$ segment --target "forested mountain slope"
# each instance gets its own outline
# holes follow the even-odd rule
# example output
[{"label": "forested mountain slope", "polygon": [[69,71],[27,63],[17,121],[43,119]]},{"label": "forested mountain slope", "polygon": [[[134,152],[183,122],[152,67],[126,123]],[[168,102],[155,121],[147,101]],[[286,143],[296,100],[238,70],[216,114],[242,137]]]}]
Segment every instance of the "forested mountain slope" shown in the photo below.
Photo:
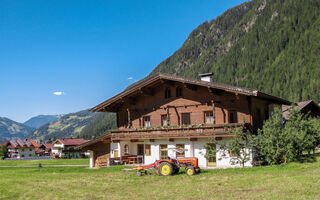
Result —
[{"label": "forested mountain slope", "polygon": [[312,99],[319,103],[320,96],[320,0],[314,0],[303,1],[298,0],[253,0],[228,10],[216,19],[202,24],[192,32],[182,46],[171,56],[162,62],[152,71],[151,75],[159,72],[173,74],[196,79],[199,73],[214,72],[214,82],[229,84],[261,90],[267,93],[282,97],[295,102],[308,99]]},{"label": "forested mountain slope", "polygon": [[63,116],[57,120],[53,122],[46,124],[42,126],[38,129],[33,132],[29,137],[41,140],[46,140],[56,138],[77,137],[81,134],[85,127],[93,121],[100,113],[94,113],[87,110],[84,110],[79,112],[67,114]]}]

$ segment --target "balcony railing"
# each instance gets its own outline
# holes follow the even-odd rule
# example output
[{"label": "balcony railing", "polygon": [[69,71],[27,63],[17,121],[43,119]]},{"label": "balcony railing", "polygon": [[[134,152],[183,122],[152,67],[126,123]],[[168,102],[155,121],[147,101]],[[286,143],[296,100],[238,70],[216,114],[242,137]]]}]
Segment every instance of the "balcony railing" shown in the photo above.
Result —
[{"label": "balcony railing", "polygon": [[229,133],[229,129],[243,126],[243,123],[234,123],[230,124],[217,124],[207,125],[207,124],[183,126],[169,127],[156,127],[144,128],[134,129],[136,128],[128,129],[123,129],[113,130],[110,132],[112,140],[123,139],[150,139],[173,138],[183,138],[187,137],[192,138],[192,137],[196,138],[207,137],[229,137],[233,136]]}]

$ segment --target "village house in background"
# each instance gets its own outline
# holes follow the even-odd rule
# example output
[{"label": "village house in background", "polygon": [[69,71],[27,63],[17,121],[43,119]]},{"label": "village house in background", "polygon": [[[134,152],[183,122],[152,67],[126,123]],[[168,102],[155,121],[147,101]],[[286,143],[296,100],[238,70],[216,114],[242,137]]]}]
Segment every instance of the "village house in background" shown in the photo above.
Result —
[{"label": "village house in background", "polygon": [[36,155],[36,150],[39,146],[35,141],[28,139],[20,140],[20,139],[18,140],[10,140],[8,146],[7,144],[8,152],[8,157],[11,158],[16,158],[18,159],[28,157],[35,157]]},{"label": "village house in background", "polygon": [[54,157],[59,158],[81,158],[85,156],[85,152],[77,148],[76,147],[84,143],[88,142],[88,140],[72,138],[60,138],[62,139],[58,139],[51,145],[53,145],[51,148],[51,153]]},{"label": "village house in background", "polygon": [[10,141],[0,141],[0,148],[3,146],[8,146],[9,142]]},{"label": "village house in background", "polygon": [[[275,107],[281,108],[281,104],[290,105],[289,101],[254,90],[215,83],[212,82],[212,73],[201,74],[201,80],[188,79],[171,75],[161,74],[146,78],[131,86],[119,94],[95,107],[90,111],[103,112],[115,112],[117,116],[117,130],[113,130],[101,137],[83,144],[79,148],[90,153],[90,167],[102,167],[114,164],[125,164],[140,163],[149,164],[166,157],[176,158],[181,157],[197,157],[199,161],[199,166],[203,168],[210,167],[237,167],[229,162],[232,155],[222,156],[219,143],[216,146],[217,154],[209,159],[205,158],[206,150],[203,146],[209,142],[209,138],[214,138],[219,142],[229,140],[233,136],[227,132],[229,128],[242,126],[243,123],[254,131],[262,127],[263,121],[267,119]],[[252,166],[252,155],[250,160],[244,166]],[[184,149],[181,153],[172,150],[175,148]]]},{"label": "village house in background", "polygon": [[40,156],[51,156],[51,155],[53,144],[41,144],[37,150],[36,151],[37,155]]},{"label": "village house in background", "polygon": [[[302,114],[312,117],[320,117],[320,105],[316,104],[315,102],[311,100],[306,100],[308,101],[304,101],[296,103],[296,106],[294,106],[294,109],[299,109]],[[289,119],[290,113],[290,105],[282,105],[282,110],[284,119]]]}]

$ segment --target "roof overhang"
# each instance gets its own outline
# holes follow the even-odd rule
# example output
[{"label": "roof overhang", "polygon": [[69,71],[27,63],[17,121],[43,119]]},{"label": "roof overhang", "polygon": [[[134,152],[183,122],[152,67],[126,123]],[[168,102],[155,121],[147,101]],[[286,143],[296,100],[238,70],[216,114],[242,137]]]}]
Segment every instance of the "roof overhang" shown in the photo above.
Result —
[{"label": "roof overhang", "polygon": [[131,101],[130,97],[137,94],[152,94],[152,88],[156,87],[160,83],[169,82],[179,82],[184,84],[209,88],[242,95],[259,97],[259,98],[271,100],[277,103],[282,104],[291,104],[291,102],[281,98],[277,97],[255,90],[233,86],[203,81],[164,74],[158,74],[153,76],[145,78],[129,87],[122,92],[117,95],[90,109],[90,111],[95,112],[117,112],[117,104],[123,102],[127,101]]}]

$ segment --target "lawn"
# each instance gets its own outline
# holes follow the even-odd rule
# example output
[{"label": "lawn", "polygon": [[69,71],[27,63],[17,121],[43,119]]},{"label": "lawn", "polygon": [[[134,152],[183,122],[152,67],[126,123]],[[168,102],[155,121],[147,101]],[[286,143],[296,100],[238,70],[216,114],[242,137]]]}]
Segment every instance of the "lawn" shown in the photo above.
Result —
[{"label": "lawn", "polygon": [[1,179],[0,180],[0,199],[114,199],[320,199],[320,159],[318,156],[315,162],[297,163],[292,163],[288,165],[261,167],[238,169],[203,170],[201,174],[190,177],[186,176],[181,170],[179,175],[165,177],[161,177],[154,174],[147,176],[137,177],[134,171],[122,171],[123,167],[113,167],[101,169],[89,169],[86,167],[44,167],[40,169],[36,167],[6,168],[0,168]]},{"label": "lawn", "polygon": [[89,159],[50,159],[46,160],[0,160],[0,166],[38,166],[40,162],[43,166],[50,165],[89,165]]}]

